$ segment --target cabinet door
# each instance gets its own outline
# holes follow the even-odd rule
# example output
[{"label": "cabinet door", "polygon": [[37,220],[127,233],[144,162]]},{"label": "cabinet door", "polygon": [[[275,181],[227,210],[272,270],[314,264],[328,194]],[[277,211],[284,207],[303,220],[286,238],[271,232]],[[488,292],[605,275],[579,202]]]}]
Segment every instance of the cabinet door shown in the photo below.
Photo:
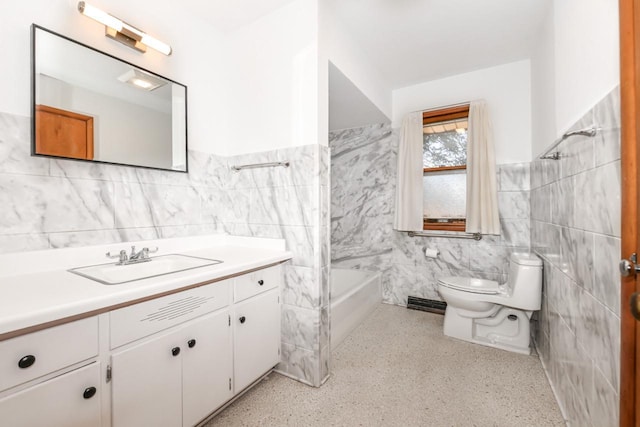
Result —
[{"label": "cabinet door", "polygon": [[279,291],[276,289],[253,297],[235,306],[235,315],[232,321],[234,325],[234,388],[235,394],[239,392],[276,365],[279,361],[280,335],[280,314]]},{"label": "cabinet door", "polygon": [[181,344],[183,361],[183,426],[193,426],[227,401],[233,396],[231,388],[232,364],[231,329],[229,319],[229,310],[225,309],[204,318],[183,329],[183,340]]},{"label": "cabinet door", "polygon": [[176,349],[182,353],[185,346],[177,332],[171,332],[146,341],[136,346],[112,355],[112,426],[117,427],[163,426],[172,427],[182,426],[182,399],[181,358]]},{"label": "cabinet door", "polygon": [[52,426],[67,427],[90,426],[101,426],[100,397],[99,393],[100,385],[100,363],[94,363],[87,366],[44,382],[0,400],[0,425],[16,427],[31,427]]}]

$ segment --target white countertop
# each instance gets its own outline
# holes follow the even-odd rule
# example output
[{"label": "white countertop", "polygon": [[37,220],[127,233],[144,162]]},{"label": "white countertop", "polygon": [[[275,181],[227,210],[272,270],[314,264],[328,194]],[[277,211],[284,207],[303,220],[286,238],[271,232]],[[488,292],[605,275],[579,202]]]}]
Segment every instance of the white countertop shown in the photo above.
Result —
[{"label": "white countertop", "polygon": [[[67,271],[68,268],[104,263],[104,248],[126,248],[129,243],[74,249],[62,249],[0,256],[0,336],[23,329],[115,306],[147,297],[177,290],[199,283],[217,279],[291,259],[292,254],[284,249],[284,242],[278,239],[254,239],[215,235],[209,239],[195,238],[189,245],[189,239],[170,239],[137,243],[138,248],[154,245],[164,249],[159,254],[175,253],[221,260],[223,263],[116,285],[106,285]],[[57,267],[52,267],[51,258],[56,260]],[[74,254],[80,256],[81,260],[74,258]]]}]

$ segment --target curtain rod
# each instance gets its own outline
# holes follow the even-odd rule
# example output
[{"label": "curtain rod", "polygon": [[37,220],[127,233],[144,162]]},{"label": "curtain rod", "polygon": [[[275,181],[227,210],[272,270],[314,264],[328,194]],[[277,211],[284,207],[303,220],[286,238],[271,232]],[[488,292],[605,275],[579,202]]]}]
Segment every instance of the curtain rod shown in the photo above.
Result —
[{"label": "curtain rod", "polygon": [[465,101],[441,106],[426,108],[428,109],[421,109],[413,111],[412,112],[412,113],[419,112],[426,112],[430,111],[443,109],[456,107],[460,106],[469,105],[473,102],[479,101],[483,101],[487,102],[483,99],[475,99],[473,100]]},{"label": "curtain rod", "polygon": [[446,105],[424,109],[420,109],[418,110],[412,111],[412,113],[419,112],[425,112],[443,109],[456,107],[460,106],[471,105],[469,104],[473,101],[465,101],[467,102],[463,102]]}]

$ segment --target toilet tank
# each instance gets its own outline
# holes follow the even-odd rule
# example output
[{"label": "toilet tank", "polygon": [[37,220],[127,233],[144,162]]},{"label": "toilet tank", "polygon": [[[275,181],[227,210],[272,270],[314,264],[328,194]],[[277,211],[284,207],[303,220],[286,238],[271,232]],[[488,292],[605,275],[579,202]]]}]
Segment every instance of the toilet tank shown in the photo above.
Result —
[{"label": "toilet tank", "polygon": [[541,305],[542,277],[542,261],[535,254],[529,253],[516,253],[511,253],[508,279],[507,284],[510,290],[510,306],[525,310],[539,310]]}]

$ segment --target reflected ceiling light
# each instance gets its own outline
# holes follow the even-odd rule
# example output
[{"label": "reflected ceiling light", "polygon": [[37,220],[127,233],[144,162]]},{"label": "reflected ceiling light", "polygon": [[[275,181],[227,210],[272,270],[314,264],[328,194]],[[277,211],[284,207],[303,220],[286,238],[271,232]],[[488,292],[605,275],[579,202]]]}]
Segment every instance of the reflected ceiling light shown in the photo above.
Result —
[{"label": "reflected ceiling light", "polygon": [[146,46],[150,47],[166,55],[170,55],[172,51],[171,47],[167,44],[160,41],[142,31],[103,11],[95,7],[88,4],[83,0],[78,3],[78,9],[80,13],[105,25],[105,35],[124,44],[141,52],[146,52]]},{"label": "reflected ceiling light", "polygon": [[146,90],[151,91],[165,85],[166,83],[165,81],[149,74],[143,72],[137,69],[132,69],[118,77],[118,80],[124,83],[130,84],[138,88]]}]

